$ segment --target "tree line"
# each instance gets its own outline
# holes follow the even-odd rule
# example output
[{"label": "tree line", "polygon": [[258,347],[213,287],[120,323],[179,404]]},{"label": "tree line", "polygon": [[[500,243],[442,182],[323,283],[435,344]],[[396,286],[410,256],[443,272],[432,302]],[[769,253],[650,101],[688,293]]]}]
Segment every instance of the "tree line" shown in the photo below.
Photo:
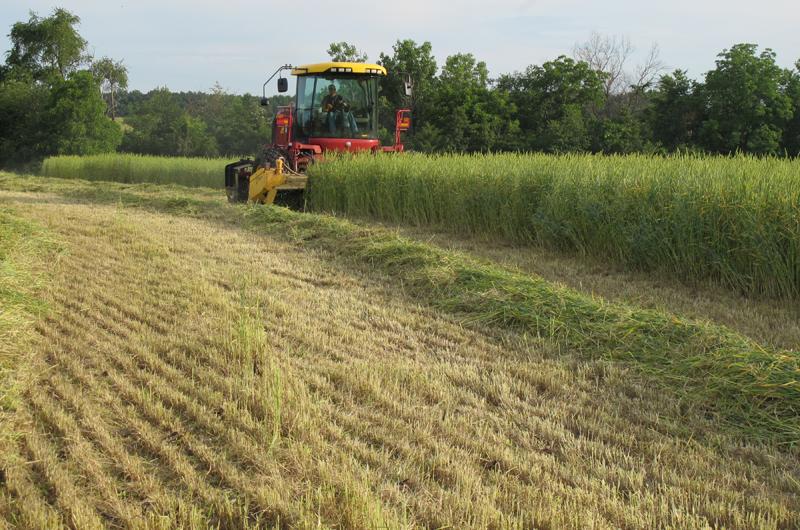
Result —
[{"label": "tree line", "polygon": [[[790,70],[777,65],[775,52],[750,43],[737,44],[719,54],[714,68],[698,80],[690,78],[684,69],[666,73],[655,45],[640,65],[630,65],[633,48],[626,38],[595,35],[575,47],[571,54],[491,79],[487,65],[468,52],[451,55],[439,66],[429,41],[397,40],[390,53],[381,53],[376,61],[390,72],[381,82],[381,135],[387,143],[391,141],[395,108],[411,107],[414,126],[405,138],[410,149],[428,152],[535,151],[545,152],[644,153],[696,152],[796,156],[800,153],[800,60]],[[291,96],[273,96],[264,108],[256,96],[227,94],[218,84],[207,92],[172,92],[165,87],[145,93],[127,90],[128,72],[122,61],[88,56],[88,45],[76,29],[81,19],[62,8],[43,18],[32,13],[28,21],[15,23],[8,34],[12,45],[0,70],[0,166],[24,164],[52,154],[89,154],[114,151],[181,156],[234,156],[254,153],[270,139],[271,120],[277,106],[290,104]],[[364,61],[368,57],[349,42],[332,43],[327,51],[332,59]],[[413,79],[413,94],[405,96],[404,76]]]},{"label": "tree line", "polygon": [[706,73],[703,80],[692,80],[684,69],[665,74],[654,46],[645,62],[628,73],[625,68],[632,49],[625,39],[595,35],[586,43],[576,46],[572,57],[565,56],[490,80],[485,63],[468,54],[451,55],[439,69],[429,42],[418,44],[411,40],[397,41],[391,55],[381,54],[379,61],[392,72],[409,72],[414,80],[415,92],[410,102],[399,92],[400,77],[389,75],[384,84],[386,107],[411,104],[416,126],[410,142],[415,149],[426,151],[515,151],[629,153],[633,152],[662,153],[685,151],[727,154],[742,152],[764,155],[800,155],[800,59],[792,70],[777,66],[775,53],[769,49],[759,50],[757,44],[737,44],[719,53],[715,68]]},{"label": "tree line", "polygon": [[267,107],[261,107],[259,98],[249,95],[240,96],[228,94],[217,84],[210,92],[174,93],[163,87],[146,93],[127,90],[128,72],[123,62],[106,57],[96,59],[87,54],[88,44],[78,32],[79,17],[58,7],[48,18],[31,13],[28,21],[14,23],[9,34],[11,47],[0,70],[0,167],[25,167],[55,153],[84,155],[118,151],[148,154],[187,156],[231,156],[256,152],[270,136],[270,122],[276,106],[288,104],[290,97],[274,96]]}]

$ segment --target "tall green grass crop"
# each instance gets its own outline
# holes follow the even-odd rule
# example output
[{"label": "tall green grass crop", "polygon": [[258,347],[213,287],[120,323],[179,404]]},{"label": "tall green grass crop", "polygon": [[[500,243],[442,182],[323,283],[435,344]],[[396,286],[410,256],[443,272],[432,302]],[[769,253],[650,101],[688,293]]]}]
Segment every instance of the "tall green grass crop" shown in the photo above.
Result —
[{"label": "tall green grass crop", "polygon": [[112,153],[88,156],[58,156],[45,159],[42,166],[42,175],[63,178],[76,178],[88,180],[99,180],[132,183],[180,184],[186,186],[224,188],[224,166],[234,160],[219,158],[214,159],[198,158],[164,157]]},{"label": "tall green grass crop", "polygon": [[409,154],[401,156],[363,156],[334,158],[312,167],[309,200],[312,209],[407,224],[433,226],[456,232],[543,246],[593,256],[639,270],[656,271],[688,281],[711,280],[744,294],[791,298],[800,297],[800,160],[679,156],[668,157],[519,154],[430,156]]}]

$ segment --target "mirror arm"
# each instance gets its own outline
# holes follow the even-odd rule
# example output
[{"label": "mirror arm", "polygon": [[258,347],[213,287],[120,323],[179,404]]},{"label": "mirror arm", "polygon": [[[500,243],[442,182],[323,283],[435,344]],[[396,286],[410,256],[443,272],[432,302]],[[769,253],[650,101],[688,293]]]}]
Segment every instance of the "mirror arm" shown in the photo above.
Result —
[{"label": "mirror arm", "polygon": [[266,99],[266,87],[269,82],[277,75],[284,70],[295,68],[289,64],[285,64],[277,69],[262,86],[262,99]]}]

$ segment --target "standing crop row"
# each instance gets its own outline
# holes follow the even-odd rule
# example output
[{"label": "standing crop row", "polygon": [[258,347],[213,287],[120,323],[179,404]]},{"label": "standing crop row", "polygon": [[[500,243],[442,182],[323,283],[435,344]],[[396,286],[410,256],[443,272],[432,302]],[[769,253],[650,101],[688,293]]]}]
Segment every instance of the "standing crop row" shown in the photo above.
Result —
[{"label": "standing crop row", "polygon": [[313,166],[309,203],[313,209],[420,226],[432,226],[463,234],[500,238],[522,244],[540,245],[604,259],[638,270],[659,271],[688,281],[711,280],[745,294],[792,298],[800,297],[800,160],[677,156],[673,157],[518,154],[491,155],[425,155],[341,157]]},{"label": "standing crop row", "polygon": [[53,177],[133,183],[179,184],[185,186],[224,188],[223,168],[230,160],[222,159],[167,157],[109,153],[89,156],[59,156],[45,159],[42,168],[43,175]]}]

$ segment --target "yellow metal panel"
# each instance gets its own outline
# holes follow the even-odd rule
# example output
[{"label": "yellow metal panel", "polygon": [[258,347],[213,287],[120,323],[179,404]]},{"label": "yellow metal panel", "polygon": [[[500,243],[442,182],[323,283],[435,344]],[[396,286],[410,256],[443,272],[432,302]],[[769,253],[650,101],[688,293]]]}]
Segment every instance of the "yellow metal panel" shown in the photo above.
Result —
[{"label": "yellow metal panel", "polygon": [[[329,72],[333,68],[349,68],[353,71],[347,73],[357,74],[374,75],[387,75],[386,69],[380,65],[369,63],[339,62],[326,62],[299,66],[292,69],[292,74],[298,76],[325,73]],[[332,72],[334,75],[342,72]]]},{"label": "yellow metal panel", "polygon": [[286,182],[286,176],[283,172],[283,159],[277,159],[275,168],[260,168],[252,174],[250,178],[249,195],[249,200],[254,202],[265,203],[273,203],[278,187]]}]

